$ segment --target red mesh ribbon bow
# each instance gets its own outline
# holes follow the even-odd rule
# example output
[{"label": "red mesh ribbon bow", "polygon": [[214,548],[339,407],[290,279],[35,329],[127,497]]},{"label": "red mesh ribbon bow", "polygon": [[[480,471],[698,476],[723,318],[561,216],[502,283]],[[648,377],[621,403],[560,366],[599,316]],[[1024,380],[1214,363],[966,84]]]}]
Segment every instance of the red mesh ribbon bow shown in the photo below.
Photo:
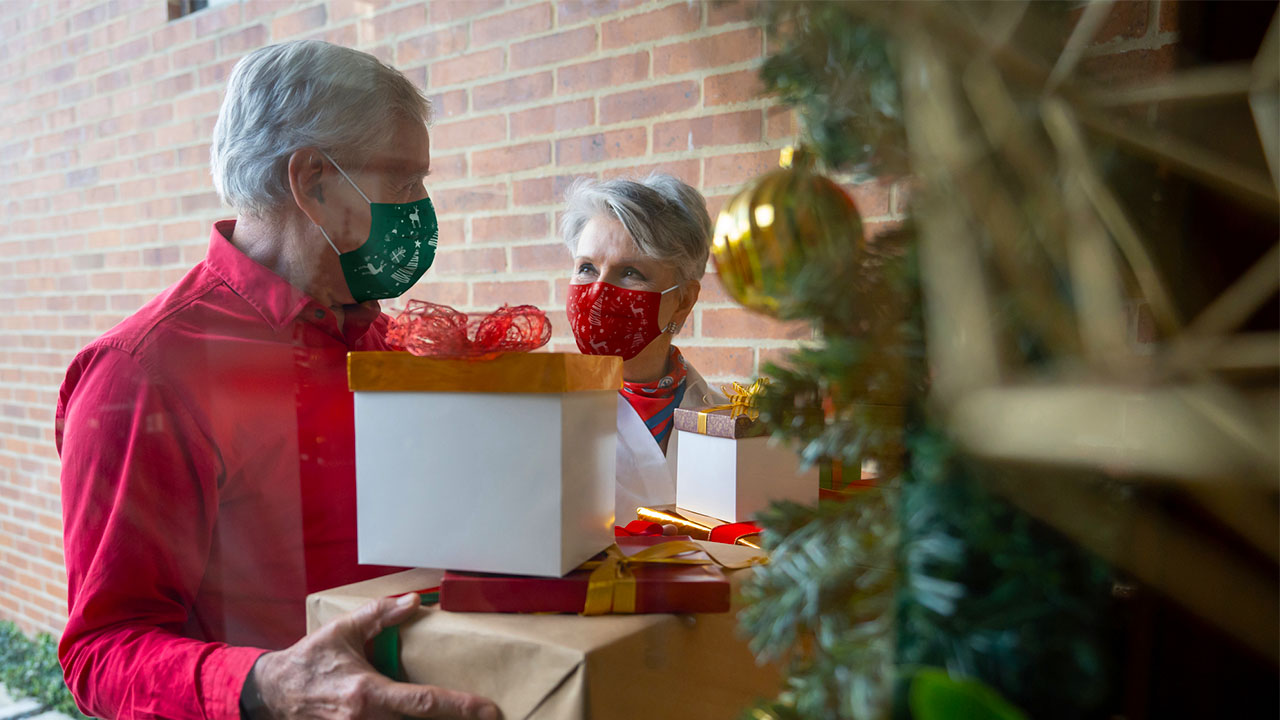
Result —
[{"label": "red mesh ribbon bow", "polygon": [[503,306],[482,318],[470,320],[466,314],[449,307],[419,300],[410,300],[404,310],[391,322],[387,336],[388,342],[419,356],[489,359],[508,352],[531,351],[546,344],[551,336],[551,325],[543,311],[531,305]]}]

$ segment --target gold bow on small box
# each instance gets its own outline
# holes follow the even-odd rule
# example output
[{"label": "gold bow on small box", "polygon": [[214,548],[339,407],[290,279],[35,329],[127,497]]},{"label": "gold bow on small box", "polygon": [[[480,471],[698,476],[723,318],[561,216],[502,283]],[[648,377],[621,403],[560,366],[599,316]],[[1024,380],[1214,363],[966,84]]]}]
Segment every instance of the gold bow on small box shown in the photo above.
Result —
[{"label": "gold bow on small box", "polygon": [[730,410],[730,418],[735,419],[743,415],[753,421],[759,418],[759,410],[757,406],[758,395],[769,385],[769,378],[757,378],[750,387],[745,387],[736,381],[729,385],[722,386],[722,390],[730,402],[726,404],[718,405],[706,408],[698,412],[697,421],[697,431],[701,434],[707,434],[707,418],[710,413],[725,410]]}]

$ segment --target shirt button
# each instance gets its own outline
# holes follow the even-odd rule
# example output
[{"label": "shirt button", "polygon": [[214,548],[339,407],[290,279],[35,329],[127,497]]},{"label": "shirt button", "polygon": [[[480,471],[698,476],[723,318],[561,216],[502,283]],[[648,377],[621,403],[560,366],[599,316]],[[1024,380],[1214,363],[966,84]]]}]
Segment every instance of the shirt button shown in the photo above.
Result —
[{"label": "shirt button", "polygon": [[325,316],[325,311],[318,309],[314,311],[314,317],[317,319],[323,319]]}]

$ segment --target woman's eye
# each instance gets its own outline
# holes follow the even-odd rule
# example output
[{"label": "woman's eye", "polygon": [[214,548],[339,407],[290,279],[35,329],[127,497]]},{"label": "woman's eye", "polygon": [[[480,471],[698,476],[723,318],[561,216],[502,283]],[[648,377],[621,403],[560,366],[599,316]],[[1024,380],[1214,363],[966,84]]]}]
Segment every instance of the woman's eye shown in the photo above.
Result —
[{"label": "woman's eye", "polygon": [[638,271],[633,268],[628,268],[625,272],[625,277],[633,278],[639,280],[646,280],[645,276]]},{"label": "woman's eye", "polygon": [[594,271],[594,267],[589,264],[582,264],[577,271],[580,274],[584,274],[589,273]]}]

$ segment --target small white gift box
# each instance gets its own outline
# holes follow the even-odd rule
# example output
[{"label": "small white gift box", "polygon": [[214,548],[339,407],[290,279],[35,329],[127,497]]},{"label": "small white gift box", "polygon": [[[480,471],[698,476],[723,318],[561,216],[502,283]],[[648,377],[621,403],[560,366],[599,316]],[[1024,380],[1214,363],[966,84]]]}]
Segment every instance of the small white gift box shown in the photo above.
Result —
[{"label": "small white gift box", "polygon": [[489,361],[416,357],[406,352],[356,352],[348,356],[348,382],[355,395],[358,549],[360,563],[561,577],[612,543],[617,393],[622,381],[620,358],[557,353],[511,353]]},{"label": "small white gift box", "polygon": [[729,411],[705,412],[677,408],[674,421],[678,439],[676,505],[683,509],[731,522],[746,522],[774,501],[787,500],[811,505],[818,500],[819,470],[815,467],[801,473],[798,455],[788,448],[770,444],[769,437],[751,436],[758,429],[744,416],[730,417]]}]

